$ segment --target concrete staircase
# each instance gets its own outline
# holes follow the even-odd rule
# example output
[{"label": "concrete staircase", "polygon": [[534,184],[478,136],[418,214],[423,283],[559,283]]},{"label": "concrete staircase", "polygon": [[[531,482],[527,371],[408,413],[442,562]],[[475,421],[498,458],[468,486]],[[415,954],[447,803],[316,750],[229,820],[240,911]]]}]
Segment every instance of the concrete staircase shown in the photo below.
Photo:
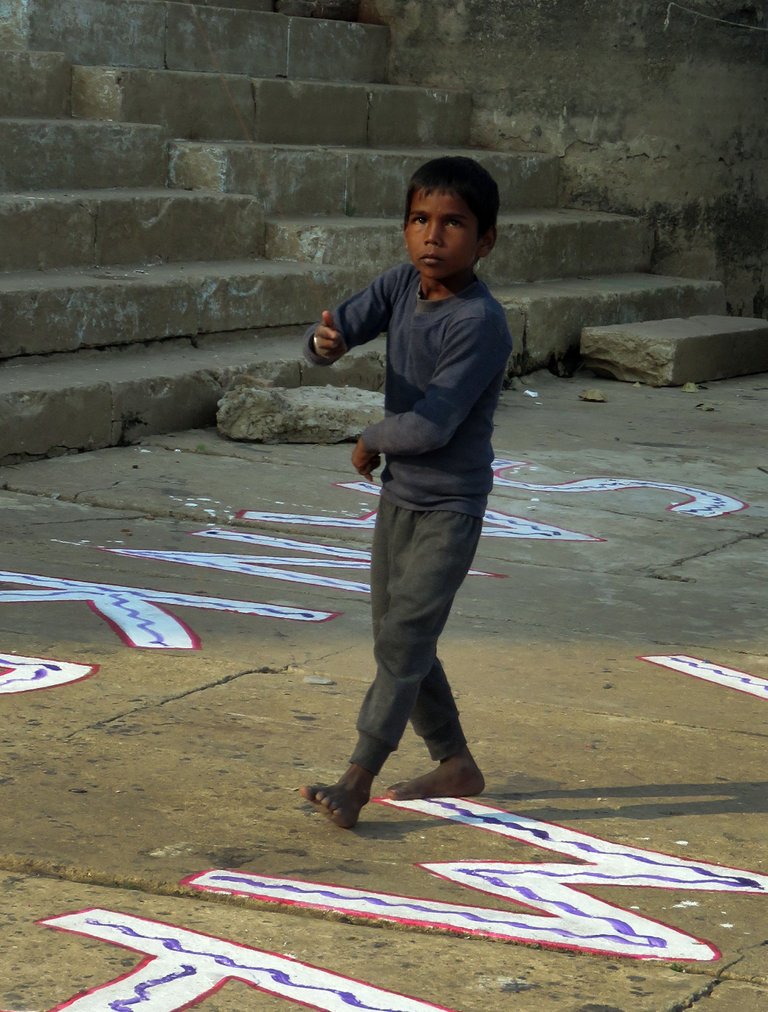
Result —
[{"label": "concrete staircase", "polygon": [[384,84],[387,32],[381,27],[273,15],[269,0],[230,0],[227,7],[148,0],[25,0],[27,48],[0,52],[0,321],[0,463],[129,442],[149,433],[213,424],[217,399],[236,373],[272,360],[295,358],[302,327],[382,269],[402,259],[400,228],[405,183],[412,170],[435,153],[467,151],[486,164],[499,182],[503,207],[498,247],[482,268],[507,311],[517,344],[512,367],[526,372],[573,356],[582,326],[724,312],[723,289],[716,283],[649,275],[652,236],[641,223],[627,217],[557,208],[558,161],[551,156],[468,150],[471,101],[465,94]]}]

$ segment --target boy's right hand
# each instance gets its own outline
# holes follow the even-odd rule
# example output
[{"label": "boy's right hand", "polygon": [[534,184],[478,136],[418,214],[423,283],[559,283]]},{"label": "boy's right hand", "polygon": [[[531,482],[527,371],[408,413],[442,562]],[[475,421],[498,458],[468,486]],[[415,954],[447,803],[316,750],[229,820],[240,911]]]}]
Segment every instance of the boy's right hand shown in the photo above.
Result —
[{"label": "boy's right hand", "polygon": [[316,328],[312,343],[314,352],[319,356],[333,362],[341,357],[348,349],[341,333],[335,327],[331,311],[325,310],[322,314],[322,322]]}]

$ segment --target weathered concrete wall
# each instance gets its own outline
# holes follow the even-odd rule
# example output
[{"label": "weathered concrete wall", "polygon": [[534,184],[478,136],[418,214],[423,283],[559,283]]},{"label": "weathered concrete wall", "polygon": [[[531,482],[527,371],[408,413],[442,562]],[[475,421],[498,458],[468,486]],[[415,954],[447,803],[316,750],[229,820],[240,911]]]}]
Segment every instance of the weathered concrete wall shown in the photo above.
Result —
[{"label": "weathered concrete wall", "polygon": [[360,19],[388,25],[392,31],[391,80],[400,83],[417,82],[447,88],[467,88],[474,94],[473,139],[478,143],[503,149],[554,152],[563,157],[562,203],[643,215],[656,227],[655,271],[724,281],[732,314],[768,316],[768,32],[753,29],[768,28],[768,3],[739,0],[700,0],[683,4],[711,17],[733,19],[729,25],[701,19],[663,0],[456,0],[362,0]]}]

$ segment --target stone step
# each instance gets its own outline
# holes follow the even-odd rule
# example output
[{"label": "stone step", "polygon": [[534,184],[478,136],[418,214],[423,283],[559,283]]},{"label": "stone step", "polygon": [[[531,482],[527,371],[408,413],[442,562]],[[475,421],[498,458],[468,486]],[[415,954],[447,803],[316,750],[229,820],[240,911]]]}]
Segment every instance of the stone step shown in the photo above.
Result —
[{"label": "stone step", "polygon": [[0,274],[0,359],[156,341],[170,337],[189,336],[254,328],[305,324],[318,318],[321,310],[340,301],[350,290],[350,272],[344,269],[248,260],[239,261],[104,267]]},{"label": "stone step", "polygon": [[245,143],[173,141],[170,145],[169,181],[172,186],[188,189],[200,188],[258,195],[268,214],[291,215],[361,215],[379,217],[402,215],[407,178],[427,159],[448,153],[474,157],[486,167],[498,182],[503,208],[551,208],[557,203],[559,160],[555,155],[509,153],[460,148],[374,148],[329,146],[249,144]]},{"label": "stone step", "polygon": [[9,118],[0,120],[0,191],[31,191],[44,189],[162,186],[166,183],[167,161],[165,133],[161,127],[141,124],[116,124],[46,119]]},{"label": "stone step", "polygon": [[652,321],[583,328],[581,338],[581,350],[585,366],[600,374],[630,382],[641,382],[656,386],[672,386],[723,379],[743,375],[768,371],[768,323],[765,319],[707,315],[673,319],[656,319]]},{"label": "stone step", "polygon": [[629,273],[516,284],[494,288],[493,292],[504,307],[515,342],[513,361],[515,371],[524,373],[546,367],[557,367],[559,371],[568,372],[577,358],[582,328],[679,316],[725,313],[725,297],[722,283],[639,273]]},{"label": "stone step", "polygon": [[234,340],[225,338],[203,349],[186,340],[167,341],[150,349],[130,348],[13,360],[0,367],[0,463],[7,464],[22,460],[123,444],[150,434],[212,425],[215,421],[216,405],[230,379],[255,359],[259,341],[251,334]]},{"label": "stone step", "polygon": [[469,94],[435,89],[386,85],[257,78],[245,76],[132,68],[77,66],[73,68],[72,97],[74,115],[86,118],[163,124],[170,135],[177,138],[253,140],[266,143],[371,146],[454,146],[469,143],[471,100]]},{"label": "stone step", "polygon": [[26,4],[27,48],[60,51],[75,63],[265,76],[342,81],[385,81],[389,31],[383,26],[285,16],[266,11],[151,0],[22,0],[10,0],[15,4]]},{"label": "stone step", "polygon": [[71,66],[61,53],[49,52],[0,51],[0,117],[33,117],[52,118],[70,116],[70,102]]},{"label": "stone step", "polygon": [[[178,3],[186,3],[201,7],[231,8],[236,9],[246,10],[254,12],[271,12],[275,9],[274,0],[174,0]],[[163,2],[163,0],[155,0],[155,2]]]},{"label": "stone step", "polygon": [[89,267],[107,264],[132,264],[259,257],[264,254],[264,219],[260,204],[253,197],[217,193],[174,191],[164,189],[41,191],[24,194],[0,194],[0,235],[15,236],[14,242],[0,246],[0,271],[44,270],[65,267]]},{"label": "stone step", "polygon": [[286,387],[296,387],[304,383],[322,385],[329,382],[378,389],[381,383],[382,360],[368,351],[351,353],[333,371],[303,364],[301,352],[302,335],[296,328],[240,332],[195,340],[173,339],[147,347],[126,347],[10,360],[0,367],[0,464],[128,443],[153,434],[215,425],[218,401],[237,375],[247,370]]},{"label": "stone step", "polygon": [[[622,271],[636,272],[649,269],[653,237],[650,228],[638,219],[605,213],[562,209],[520,211],[499,216],[497,244],[491,255],[479,265],[478,272],[483,279],[493,284]],[[356,267],[362,263],[369,276],[404,260],[402,219],[332,217],[328,218],[270,218],[266,227],[266,254],[268,258]]]}]

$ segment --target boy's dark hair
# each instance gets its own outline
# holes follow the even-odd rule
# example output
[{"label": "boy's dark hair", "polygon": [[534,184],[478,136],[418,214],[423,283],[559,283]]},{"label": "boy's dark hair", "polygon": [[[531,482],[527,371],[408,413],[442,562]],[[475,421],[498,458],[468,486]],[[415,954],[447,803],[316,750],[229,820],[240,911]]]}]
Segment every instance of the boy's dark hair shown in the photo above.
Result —
[{"label": "boy's dark hair", "polygon": [[483,235],[496,224],[499,207],[499,194],[497,184],[489,172],[473,159],[463,156],[442,156],[429,161],[416,170],[409,183],[406,197],[404,223],[407,224],[413,197],[420,189],[427,194],[435,192],[455,194],[463,200],[478,219],[478,236]]}]

